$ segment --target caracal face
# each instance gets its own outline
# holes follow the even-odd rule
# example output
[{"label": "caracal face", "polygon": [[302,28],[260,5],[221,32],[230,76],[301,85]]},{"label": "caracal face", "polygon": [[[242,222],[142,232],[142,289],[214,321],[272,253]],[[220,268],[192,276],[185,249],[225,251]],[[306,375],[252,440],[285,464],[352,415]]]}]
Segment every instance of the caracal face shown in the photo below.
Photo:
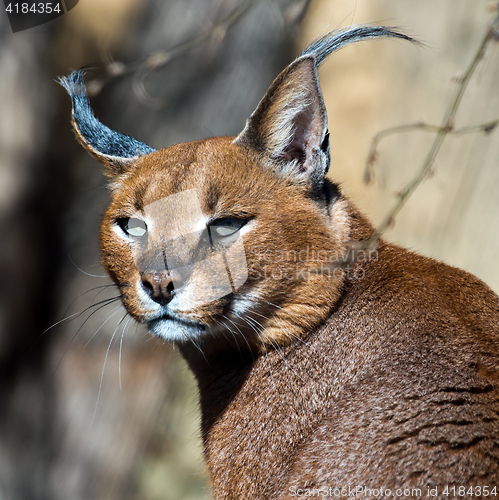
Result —
[{"label": "caracal face", "polygon": [[234,143],[234,138],[214,138],[193,143],[182,144],[141,157],[132,169],[114,179],[111,203],[103,218],[101,245],[104,265],[120,289],[125,307],[138,321],[147,324],[152,333],[170,341],[181,341],[225,334],[230,331],[244,334],[249,343],[278,341],[265,328],[265,319],[270,311],[278,314],[291,297],[296,296],[298,303],[306,302],[303,290],[304,282],[320,284],[324,276],[302,273],[318,262],[305,258],[312,250],[317,256],[340,236],[321,206],[308,196],[306,185],[263,165],[260,157],[248,148]]}]

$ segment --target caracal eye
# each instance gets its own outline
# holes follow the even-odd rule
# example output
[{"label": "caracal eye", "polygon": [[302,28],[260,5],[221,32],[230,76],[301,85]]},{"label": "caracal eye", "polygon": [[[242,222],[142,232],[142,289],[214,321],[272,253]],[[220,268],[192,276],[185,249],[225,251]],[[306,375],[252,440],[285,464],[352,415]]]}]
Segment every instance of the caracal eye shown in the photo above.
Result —
[{"label": "caracal eye", "polygon": [[222,238],[230,236],[234,234],[242,228],[246,224],[247,220],[243,219],[229,218],[225,218],[223,219],[219,219],[214,221],[209,224],[209,228],[211,229],[212,236],[216,236]]},{"label": "caracal eye", "polygon": [[142,220],[137,218],[123,218],[118,220],[118,224],[125,233],[130,236],[139,238],[144,236],[147,232],[147,227],[146,223]]}]

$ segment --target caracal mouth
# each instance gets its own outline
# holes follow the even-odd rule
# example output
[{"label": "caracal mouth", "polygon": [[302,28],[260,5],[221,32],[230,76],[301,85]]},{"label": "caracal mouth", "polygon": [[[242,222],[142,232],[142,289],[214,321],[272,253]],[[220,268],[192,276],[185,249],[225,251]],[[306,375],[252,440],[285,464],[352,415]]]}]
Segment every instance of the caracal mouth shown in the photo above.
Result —
[{"label": "caracal mouth", "polygon": [[180,342],[198,339],[206,333],[206,326],[202,323],[172,316],[168,314],[165,314],[146,323],[150,334],[171,342]]}]

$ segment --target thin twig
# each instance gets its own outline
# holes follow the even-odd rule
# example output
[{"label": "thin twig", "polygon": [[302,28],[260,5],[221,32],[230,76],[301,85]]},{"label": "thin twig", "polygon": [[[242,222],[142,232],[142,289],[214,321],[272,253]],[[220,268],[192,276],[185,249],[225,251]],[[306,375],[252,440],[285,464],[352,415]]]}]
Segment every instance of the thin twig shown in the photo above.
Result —
[{"label": "thin twig", "polygon": [[119,62],[114,62],[105,66],[105,73],[99,76],[87,84],[88,92],[90,96],[94,96],[100,93],[105,86],[115,79],[137,72],[144,74],[162,67],[174,59],[190,51],[204,42],[214,37],[219,38],[224,38],[228,30],[236,24],[253,8],[263,0],[245,0],[224,19],[209,29],[165,51],[155,53],[143,59],[127,64]]},{"label": "thin twig", "polygon": [[449,129],[448,127],[443,131],[443,127],[419,122],[412,124],[406,124],[385,129],[377,133],[372,140],[366,164],[364,175],[364,180],[365,184],[370,184],[374,177],[374,166],[378,158],[378,146],[381,140],[390,135],[416,130],[420,130],[435,133],[443,132],[455,135],[462,135],[470,133],[482,132],[489,135],[499,124],[499,119],[493,121],[477,125],[464,127],[457,129]]},{"label": "thin twig", "polygon": [[499,15],[497,15],[484,36],[476,53],[457,86],[443,119],[441,126],[436,127],[422,123],[391,128],[377,134],[373,142],[368,159],[368,168],[371,169],[377,155],[376,146],[381,138],[391,133],[402,132],[419,128],[437,133],[436,137],[417,175],[398,193],[398,200],[376,229],[373,234],[367,241],[356,247],[357,250],[373,249],[377,244],[380,238],[391,224],[408,199],[425,178],[431,170],[432,166],[446,136],[452,133],[468,133],[478,131],[489,133],[498,125],[499,120],[476,126],[468,127],[457,130],[455,128],[455,117],[463,96],[479,62],[483,58],[490,41],[498,38]]}]

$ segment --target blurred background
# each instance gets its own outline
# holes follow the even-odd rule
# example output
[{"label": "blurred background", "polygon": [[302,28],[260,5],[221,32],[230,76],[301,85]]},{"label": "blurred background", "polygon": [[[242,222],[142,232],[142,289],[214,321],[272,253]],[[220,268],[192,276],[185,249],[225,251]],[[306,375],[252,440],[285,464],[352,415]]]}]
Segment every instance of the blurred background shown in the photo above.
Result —
[{"label": "blurred background", "polygon": [[[494,3],[484,0],[202,0],[82,0],[67,14],[41,26],[13,34],[4,10],[0,19],[0,500],[51,499],[155,499],[210,499],[209,484],[203,464],[195,383],[177,352],[126,319],[122,307],[105,299],[117,296],[99,264],[98,225],[108,197],[100,166],[79,147],[70,128],[70,100],[54,79],[86,65],[93,109],[104,124],[157,148],[214,135],[237,135],[274,77],[313,39],[333,29],[369,21],[398,27],[426,44],[419,48],[396,40],[378,40],[349,47],[332,57],[319,71],[328,111],[332,158],[330,175],[376,224],[380,222],[396,200],[396,193],[415,176],[435,136],[419,130],[390,136],[380,143],[374,185],[363,184],[363,173],[372,137],[384,128],[419,122],[440,125],[460,76],[472,59],[492,19]],[[474,273],[499,292],[499,131],[448,136],[428,178],[407,203],[385,238]],[[479,125],[499,118],[499,47],[492,42],[467,89],[457,115],[456,127]]]}]

